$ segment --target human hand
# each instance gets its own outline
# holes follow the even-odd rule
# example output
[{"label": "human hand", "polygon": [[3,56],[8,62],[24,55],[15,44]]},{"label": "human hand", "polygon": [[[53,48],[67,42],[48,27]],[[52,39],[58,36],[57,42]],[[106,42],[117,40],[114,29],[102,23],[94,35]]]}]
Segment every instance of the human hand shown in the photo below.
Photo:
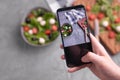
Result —
[{"label": "human hand", "polygon": [[[97,40],[92,34],[90,34],[91,42],[92,42],[93,52],[89,52],[84,56],[82,57],[82,61],[85,62],[91,62],[93,63],[83,65],[81,66],[70,68],[69,67],[68,72],[72,73],[73,72],[77,71],[83,68],[87,67],[97,76],[101,79],[104,80],[120,80],[120,68],[118,67],[119,66],[115,64],[108,54],[105,49]],[[62,55],[61,58],[64,59],[65,59],[64,55]],[[62,49],[62,46],[61,47]]]}]

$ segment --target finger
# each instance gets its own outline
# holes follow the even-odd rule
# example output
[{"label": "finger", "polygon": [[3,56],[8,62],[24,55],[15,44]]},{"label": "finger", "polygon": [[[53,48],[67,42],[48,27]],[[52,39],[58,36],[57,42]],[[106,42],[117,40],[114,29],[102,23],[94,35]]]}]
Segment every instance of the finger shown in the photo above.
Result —
[{"label": "finger", "polygon": [[63,49],[63,45],[61,43],[60,48]]},{"label": "finger", "polygon": [[64,60],[65,58],[65,56],[63,55],[61,55],[61,59]]},{"label": "finger", "polygon": [[95,37],[90,33],[90,37],[92,42],[93,51],[99,55],[104,56],[105,55],[109,56],[108,55],[105,49]]},{"label": "finger", "polygon": [[96,48],[102,47],[102,46],[96,38],[90,33],[90,37],[92,42],[93,47],[98,47]]},{"label": "finger", "polygon": [[84,65],[77,67],[69,68],[68,71],[70,73],[74,72],[86,67],[86,65]]},{"label": "finger", "polygon": [[84,62],[91,62],[97,64],[101,63],[103,60],[102,56],[100,56],[94,53],[90,52],[89,52],[84,56],[83,56],[81,60]]}]

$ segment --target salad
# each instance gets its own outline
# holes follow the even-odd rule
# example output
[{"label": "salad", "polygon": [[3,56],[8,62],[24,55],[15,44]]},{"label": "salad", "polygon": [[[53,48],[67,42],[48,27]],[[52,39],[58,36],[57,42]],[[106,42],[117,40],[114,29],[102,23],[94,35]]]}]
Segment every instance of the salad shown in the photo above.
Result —
[{"label": "salad", "polygon": [[102,32],[107,31],[108,33],[108,38],[110,39],[114,39],[114,37],[116,41],[119,42],[120,42],[120,5],[115,5],[111,4],[113,3],[113,0],[96,0],[96,5],[95,3],[93,7],[92,7],[89,5],[86,6],[86,10],[91,13],[89,15],[89,20],[92,21],[93,21],[97,18],[99,20],[100,24],[100,31]]},{"label": "salad", "polygon": [[73,30],[72,31],[72,26],[70,24],[66,23],[62,25],[64,26],[61,27],[61,32],[63,37],[67,37],[67,36],[71,35],[71,34]]},{"label": "salad", "polygon": [[56,18],[56,17],[53,13],[46,10],[42,8],[34,8],[36,9],[32,9],[30,13],[29,12],[25,19],[23,23],[22,24],[22,28],[21,28],[23,36],[28,43],[34,45],[44,45],[49,43],[53,41],[57,38],[59,34],[58,29]]}]

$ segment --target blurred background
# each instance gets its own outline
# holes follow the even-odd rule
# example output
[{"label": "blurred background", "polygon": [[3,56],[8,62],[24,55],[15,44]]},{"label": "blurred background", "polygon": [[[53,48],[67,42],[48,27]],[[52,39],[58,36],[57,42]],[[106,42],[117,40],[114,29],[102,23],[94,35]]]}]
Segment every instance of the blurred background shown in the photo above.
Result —
[{"label": "blurred background", "polygon": [[120,1],[118,0],[67,0],[0,0],[0,52],[0,80],[91,80],[99,80],[90,70],[86,68],[81,70],[74,73],[69,73],[67,72],[67,68],[65,62],[60,59],[60,57],[63,53],[63,49],[62,51],[59,47],[60,43],[61,45],[61,40],[60,36],[50,44],[46,46],[41,47],[37,47],[30,45],[24,41],[23,37],[21,35],[21,25],[25,15],[32,9],[36,7],[41,7],[46,9],[50,11],[54,14],[56,15],[56,11],[58,8],[65,7],[82,4],[85,6],[87,15],[88,15],[88,20],[90,25],[91,31],[96,37],[104,46],[113,60],[117,63],[116,64],[120,65],[120,13]]}]

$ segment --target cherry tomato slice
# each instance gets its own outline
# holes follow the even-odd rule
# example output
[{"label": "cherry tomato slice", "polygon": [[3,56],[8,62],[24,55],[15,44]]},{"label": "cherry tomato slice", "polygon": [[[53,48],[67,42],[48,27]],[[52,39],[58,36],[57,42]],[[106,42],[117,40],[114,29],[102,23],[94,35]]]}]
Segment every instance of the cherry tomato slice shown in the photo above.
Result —
[{"label": "cherry tomato slice", "polygon": [[50,35],[51,34],[51,30],[46,30],[45,33],[46,35]]},{"label": "cherry tomato slice", "polygon": [[58,29],[59,28],[55,25],[53,25],[52,28],[53,31],[57,31]]},{"label": "cherry tomato slice", "polygon": [[23,30],[26,32],[28,32],[30,28],[27,26],[23,26]]},{"label": "cherry tomato slice", "polygon": [[38,29],[34,27],[33,29],[32,27],[33,34],[37,34],[38,33]]}]

